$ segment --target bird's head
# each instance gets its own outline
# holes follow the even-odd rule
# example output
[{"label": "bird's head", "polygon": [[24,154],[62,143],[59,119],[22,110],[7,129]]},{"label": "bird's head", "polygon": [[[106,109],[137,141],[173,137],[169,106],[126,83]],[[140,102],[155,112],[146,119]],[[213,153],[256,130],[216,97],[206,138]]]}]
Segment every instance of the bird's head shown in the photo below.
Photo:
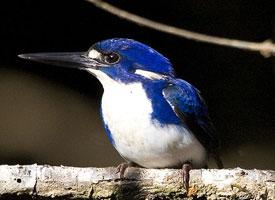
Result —
[{"label": "bird's head", "polygon": [[106,75],[113,80],[126,83],[149,79],[160,79],[166,77],[174,77],[173,67],[167,58],[150,47],[134,40],[130,39],[116,38],[118,39],[110,39],[95,43],[87,52],[59,53],[43,53],[25,54],[19,55],[19,57],[45,63],[66,67],[83,69],[88,71],[98,78],[104,86],[104,79],[106,79]]}]

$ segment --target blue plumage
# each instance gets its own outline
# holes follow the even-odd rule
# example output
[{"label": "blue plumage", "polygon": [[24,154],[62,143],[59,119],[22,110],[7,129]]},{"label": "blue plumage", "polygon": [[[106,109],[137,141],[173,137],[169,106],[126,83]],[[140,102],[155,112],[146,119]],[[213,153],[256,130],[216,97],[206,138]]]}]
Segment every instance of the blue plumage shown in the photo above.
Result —
[{"label": "blue plumage", "polygon": [[174,107],[174,110],[177,115],[196,135],[196,136],[200,141],[207,149],[210,152],[214,150],[218,147],[218,142],[215,136],[215,128],[208,114],[208,110],[206,105],[203,99],[200,94],[200,91],[193,86],[189,83],[183,80],[177,79],[173,79],[169,85],[169,86],[164,89],[164,96],[169,103]]},{"label": "blue plumage", "polygon": [[141,83],[143,83],[143,87],[146,92],[147,96],[150,100],[152,103],[153,111],[151,115],[152,120],[157,120],[161,125],[172,124],[178,125],[182,124],[181,120],[178,118],[167,100],[167,99],[164,98],[163,93],[163,89],[167,87],[169,83],[169,79],[168,78],[163,80],[147,81],[146,80]]},{"label": "blue plumage", "polygon": [[[153,111],[151,114],[152,119],[158,120],[163,126],[166,124],[174,124],[186,126],[191,125],[192,129],[196,129],[199,136],[199,140],[205,145],[208,150],[217,146],[217,142],[214,136],[215,129],[208,115],[208,111],[205,103],[197,89],[189,83],[183,80],[176,79],[172,65],[168,59],[150,47],[134,40],[117,38],[103,41],[96,44],[91,48],[96,49],[101,52],[107,53],[112,52],[117,52],[121,57],[121,61],[110,68],[104,68],[103,71],[111,77],[124,83],[138,82],[142,83],[148,97],[152,101]],[[135,70],[144,70],[163,75],[163,79],[159,79],[151,80],[145,77],[134,74]]]},{"label": "blue plumage", "polygon": [[[76,67],[87,71],[93,75],[102,83],[104,90],[101,107],[102,116],[107,135],[111,142],[123,158],[129,162],[137,164],[144,167],[161,168],[168,167],[178,167],[182,165],[185,172],[189,172],[190,166],[197,167],[202,167],[206,165],[207,161],[207,154],[213,155],[220,167],[223,167],[217,152],[218,143],[215,134],[215,129],[209,117],[207,107],[198,90],[188,82],[176,78],[172,65],[167,58],[150,47],[144,44],[130,39],[117,38],[102,41],[95,44],[87,52],[67,53],[55,53],[29,54],[21,55],[21,57],[51,64],[55,64],[66,67]],[[186,175],[184,180],[186,187],[190,176]]]},{"label": "blue plumage", "polygon": [[118,64],[120,65],[122,69],[126,69],[128,72],[133,71],[137,69],[142,69],[169,76],[174,78],[174,70],[169,60],[161,54],[150,47],[142,43],[129,39],[119,38],[113,39],[105,40],[95,44],[92,48],[98,49],[101,52],[107,53],[112,52],[118,52],[122,58]]}]

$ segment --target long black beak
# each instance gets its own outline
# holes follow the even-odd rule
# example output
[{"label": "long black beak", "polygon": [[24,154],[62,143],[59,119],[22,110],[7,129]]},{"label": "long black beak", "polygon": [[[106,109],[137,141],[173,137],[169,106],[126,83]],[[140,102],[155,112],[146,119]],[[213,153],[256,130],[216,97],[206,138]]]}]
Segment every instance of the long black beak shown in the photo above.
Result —
[{"label": "long black beak", "polygon": [[71,52],[69,53],[39,53],[23,54],[17,55],[21,58],[30,60],[42,63],[59,66],[64,67],[73,68],[84,69],[89,68],[93,68],[97,69],[104,65],[97,61],[90,58],[86,56],[86,52]]}]

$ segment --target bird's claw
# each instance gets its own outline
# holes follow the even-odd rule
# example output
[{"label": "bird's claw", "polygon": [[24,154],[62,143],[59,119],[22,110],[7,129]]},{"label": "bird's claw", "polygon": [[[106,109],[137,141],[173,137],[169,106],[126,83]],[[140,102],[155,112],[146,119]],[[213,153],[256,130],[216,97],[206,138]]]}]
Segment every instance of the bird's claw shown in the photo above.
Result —
[{"label": "bird's claw", "polygon": [[184,164],[183,163],[182,169],[183,185],[185,189],[187,194],[188,194],[189,188],[190,172],[190,171],[192,168],[191,162],[190,164],[189,162]]},{"label": "bird's claw", "polygon": [[116,174],[120,173],[119,174],[120,179],[126,178],[125,177],[124,175],[126,170],[129,166],[129,163],[125,163],[127,162],[123,163],[122,163],[117,166],[117,169]]}]

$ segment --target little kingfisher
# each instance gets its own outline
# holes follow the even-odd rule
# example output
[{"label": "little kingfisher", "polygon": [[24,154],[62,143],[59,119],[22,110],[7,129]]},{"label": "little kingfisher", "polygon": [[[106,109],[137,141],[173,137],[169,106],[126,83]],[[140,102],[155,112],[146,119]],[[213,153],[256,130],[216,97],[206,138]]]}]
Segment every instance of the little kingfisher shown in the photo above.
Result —
[{"label": "little kingfisher", "polygon": [[25,54],[19,55],[19,57],[44,63],[73,68],[78,68],[87,71],[98,79],[103,86],[104,90],[101,106],[101,113],[105,129],[108,136],[109,140],[126,162],[118,166],[118,170],[121,178],[124,177],[124,173],[126,168],[131,165],[135,165],[148,168],[182,168],[184,186],[188,189],[189,185],[189,171],[193,168],[202,168],[207,166],[207,161],[209,156],[213,156],[219,168],[223,167],[218,154],[218,144],[215,134],[215,129],[211,120],[205,103],[198,90],[191,84],[183,80],[176,78],[173,67],[169,60],[157,51],[146,45],[131,39],[117,38],[101,41],[96,43],[86,52],[60,53],[43,53]]}]

